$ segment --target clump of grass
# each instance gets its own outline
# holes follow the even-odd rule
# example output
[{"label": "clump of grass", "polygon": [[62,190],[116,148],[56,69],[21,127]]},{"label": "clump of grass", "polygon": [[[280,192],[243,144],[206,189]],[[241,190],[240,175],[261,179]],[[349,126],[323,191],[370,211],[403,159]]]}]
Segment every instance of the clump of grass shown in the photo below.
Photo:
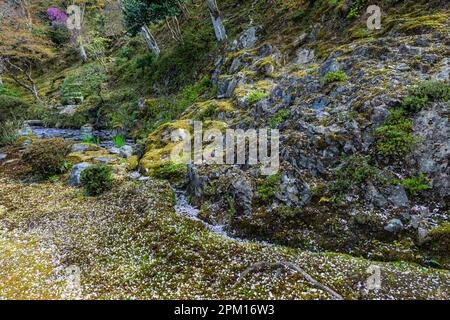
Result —
[{"label": "clump of grass", "polygon": [[326,84],[334,82],[341,82],[346,81],[348,77],[347,76],[343,71],[339,70],[335,71],[331,71],[326,74],[322,77],[322,83]]},{"label": "clump of grass", "polygon": [[94,136],[89,134],[85,134],[87,135],[83,135],[83,142],[90,144],[100,144],[100,138],[98,136]]},{"label": "clump of grass", "polygon": [[116,135],[112,137],[112,140],[115,146],[119,148],[123,147],[125,145],[126,141],[125,137],[121,135]]},{"label": "clump of grass", "polygon": [[247,105],[252,105],[268,97],[269,94],[266,92],[261,91],[257,90],[253,90],[248,94],[247,99],[246,101]]}]

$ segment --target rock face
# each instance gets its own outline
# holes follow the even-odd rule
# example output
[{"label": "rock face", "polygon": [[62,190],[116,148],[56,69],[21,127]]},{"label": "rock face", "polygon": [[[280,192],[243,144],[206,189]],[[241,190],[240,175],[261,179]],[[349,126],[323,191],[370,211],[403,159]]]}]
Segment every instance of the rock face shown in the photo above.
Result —
[{"label": "rock face", "polygon": [[239,47],[242,49],[248,49],[253,47],[256,43],[258,39],[257,36],[257,28],[253,27],[251,27],[248,29],[240,36],[239,41]]},{"label": "rock face", "polygon": [[73,166],[70,176],[69,181],[68,179],[68,184],[74,186],[80,186],[81,184],[80,178],[81,174],[85,169],[89,168],[92,164],[83,162],[85,163],[80,163]]},{"label": "rock face", "polygon": [[243,215],[247,216],[251,215],[252,211],[252,207],[253,189],[251,183],[247,180],[243,178],[236,178],[238,179],[232,182],[233,193],[235,200],[236,205],[236,209],[239,215]]},{"label": "rock face", "polygon": [[[330,26],[325,21],[307,27],[285,47],[280,39],[271,38],[264,29],[253,27],[246,29],[216,57],[211,78],[217,92],[208,114],[195,107],[188,108],[180,120],[161,127],[156,131],[159,141],[148,138],[146,154],[144,174],[150,172],[154,163],[167,161],[171,146],[168,127],[188,127],[191,119],[213,120],[223,129],[273,128],[280,131],[280,166],[277,174],[270,178],[260,174],[258,166],[243,164],[189,166],[186,183],[189,195],[202,211],[200,215],[207,221],[228,224],[229,228],[244,235],[301,246],[326,248],[365,255],[381,249],[377,241],[390,246],[392,239],[407,241],[412,240],[411,251],[420,251],[423,240],[417,230],[426,230],[447,220],[449,185],[450,132],[448,120],[448,102],[440,98],[431,99],[420,108],[400,115],[399,126],[391,124],[412,87],[430,78],[447,79],[449,60],[443,53],[449,44],[439,33],[417,32],[380,34],[373,38],[356,36],[360,41],[346,40],[328,53],[323,50],[323,36]],[[418,206],[428,206],[430,215],[424,218],[411,210]],[[348,13],[352,7],[349,1],[340,10]],[[437,42],[442,46],[442,51],[433,47]],[[412,141],[410,150],[404,146]]]},{"label": "rock face", "polygon": [[393,219],[389,221],[389,222],[385,227],[384,229],[389,232],[393,233],[397,233],[402,231],[404,227],[402,222],[398,219]]}]

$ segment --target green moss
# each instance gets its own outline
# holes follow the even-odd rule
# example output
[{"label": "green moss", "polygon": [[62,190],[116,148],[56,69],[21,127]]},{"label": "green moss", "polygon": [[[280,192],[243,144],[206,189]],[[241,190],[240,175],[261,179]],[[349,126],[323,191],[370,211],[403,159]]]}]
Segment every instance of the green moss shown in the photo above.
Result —
[{"label": "green moss", "polygon": [[151,176],[158,178],[167,180],[174,184],[176,184],[184,180],[187,172],[187,165],[183,163],[175,163],[171,161],[163,161],[154,166],[151,172]]},{"label": "green moss", "polygon": [[343,71],[339,70],[335,71],[331,71],[329,72],[321,78],[322,83],[326,84],[334,82],[341,82],[346,81],[348,77],[347,76]]},{"label": "green moss", "polygon": [[200,102],[195,104],[186,111],[182,118],[187,119],[203,121],[208,120],[214,120],[218,115],[222,113],[226,114],[231,113],[234,109],[232,104],[228,101],[208,100],[209,101]]},{"label": "green moss", "polygon": [[449,13],[443,12],[417,16],[417,12],[421,9],[418,9],[417,11],[403,15],[399,16],[399,15],[394,16],[387,19],[386,24],[394,24],[394,30],[397,30],[413,34],[420,32],[429,32],[431,31],[448,32],[446,24],[449,17]]},{"label": "green moss", "polygon": [[437,227],[431,230],[428,236],[431,240],[433,244],[435,250],[445,252],[448,254],[449,251],[450,253],[450,222],[444,222],[444,223]]}]

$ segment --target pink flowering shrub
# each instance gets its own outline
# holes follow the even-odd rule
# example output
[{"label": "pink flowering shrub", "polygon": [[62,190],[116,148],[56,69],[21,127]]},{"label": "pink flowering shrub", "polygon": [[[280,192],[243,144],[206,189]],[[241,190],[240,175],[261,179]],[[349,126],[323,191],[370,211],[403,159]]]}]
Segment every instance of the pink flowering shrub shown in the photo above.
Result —
[{"label": "pink flowering shrub", "polygon": [[53,24],[60,25],[65,25],[66,23],[67,18],[67,14],[63,11],[59,9],[54,7],[50,7],[49,9],[48,7],[47,13],[49,20],[52,21]]}]

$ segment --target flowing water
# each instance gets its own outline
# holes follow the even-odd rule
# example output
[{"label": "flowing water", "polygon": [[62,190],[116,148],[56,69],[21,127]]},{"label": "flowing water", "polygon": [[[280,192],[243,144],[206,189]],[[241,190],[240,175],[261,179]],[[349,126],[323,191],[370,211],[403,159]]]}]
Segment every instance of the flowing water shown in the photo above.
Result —
[{"label": "flowing water", "polygon": [[[66,129],[54,128],[38,126],[31,126],[26,129],[32,130],[30,131],[39,138],[62,138],[78,142],[82,142],[86,141],[86,133],[79,129]],[[113,131],[107,130],[94,130],[90,135],[94,137],[98,137],[100,141],[99,146],[105,148],[109,148],[114,146],[112,139],[114,135]],[[131,140],[127,140],[126,143],[128,145],[132,145],[135,143]]]},{"label": "flowing water", "polygon": [[188,198],[185,191],[181,190],[173,189],[176,196],[175,212],[179,214],[184,216],[194,221],[199,221],[210,230],[223,238],[230,240],[235,241],[242,243],[257,243],[267,245],[272,245],[272,244],[262,241],[249,240],[236,237],[230,234],[226,230],[226,225],[213,225],[206,222],[198,217],[199,213],[199,209],[189,203]]}]

